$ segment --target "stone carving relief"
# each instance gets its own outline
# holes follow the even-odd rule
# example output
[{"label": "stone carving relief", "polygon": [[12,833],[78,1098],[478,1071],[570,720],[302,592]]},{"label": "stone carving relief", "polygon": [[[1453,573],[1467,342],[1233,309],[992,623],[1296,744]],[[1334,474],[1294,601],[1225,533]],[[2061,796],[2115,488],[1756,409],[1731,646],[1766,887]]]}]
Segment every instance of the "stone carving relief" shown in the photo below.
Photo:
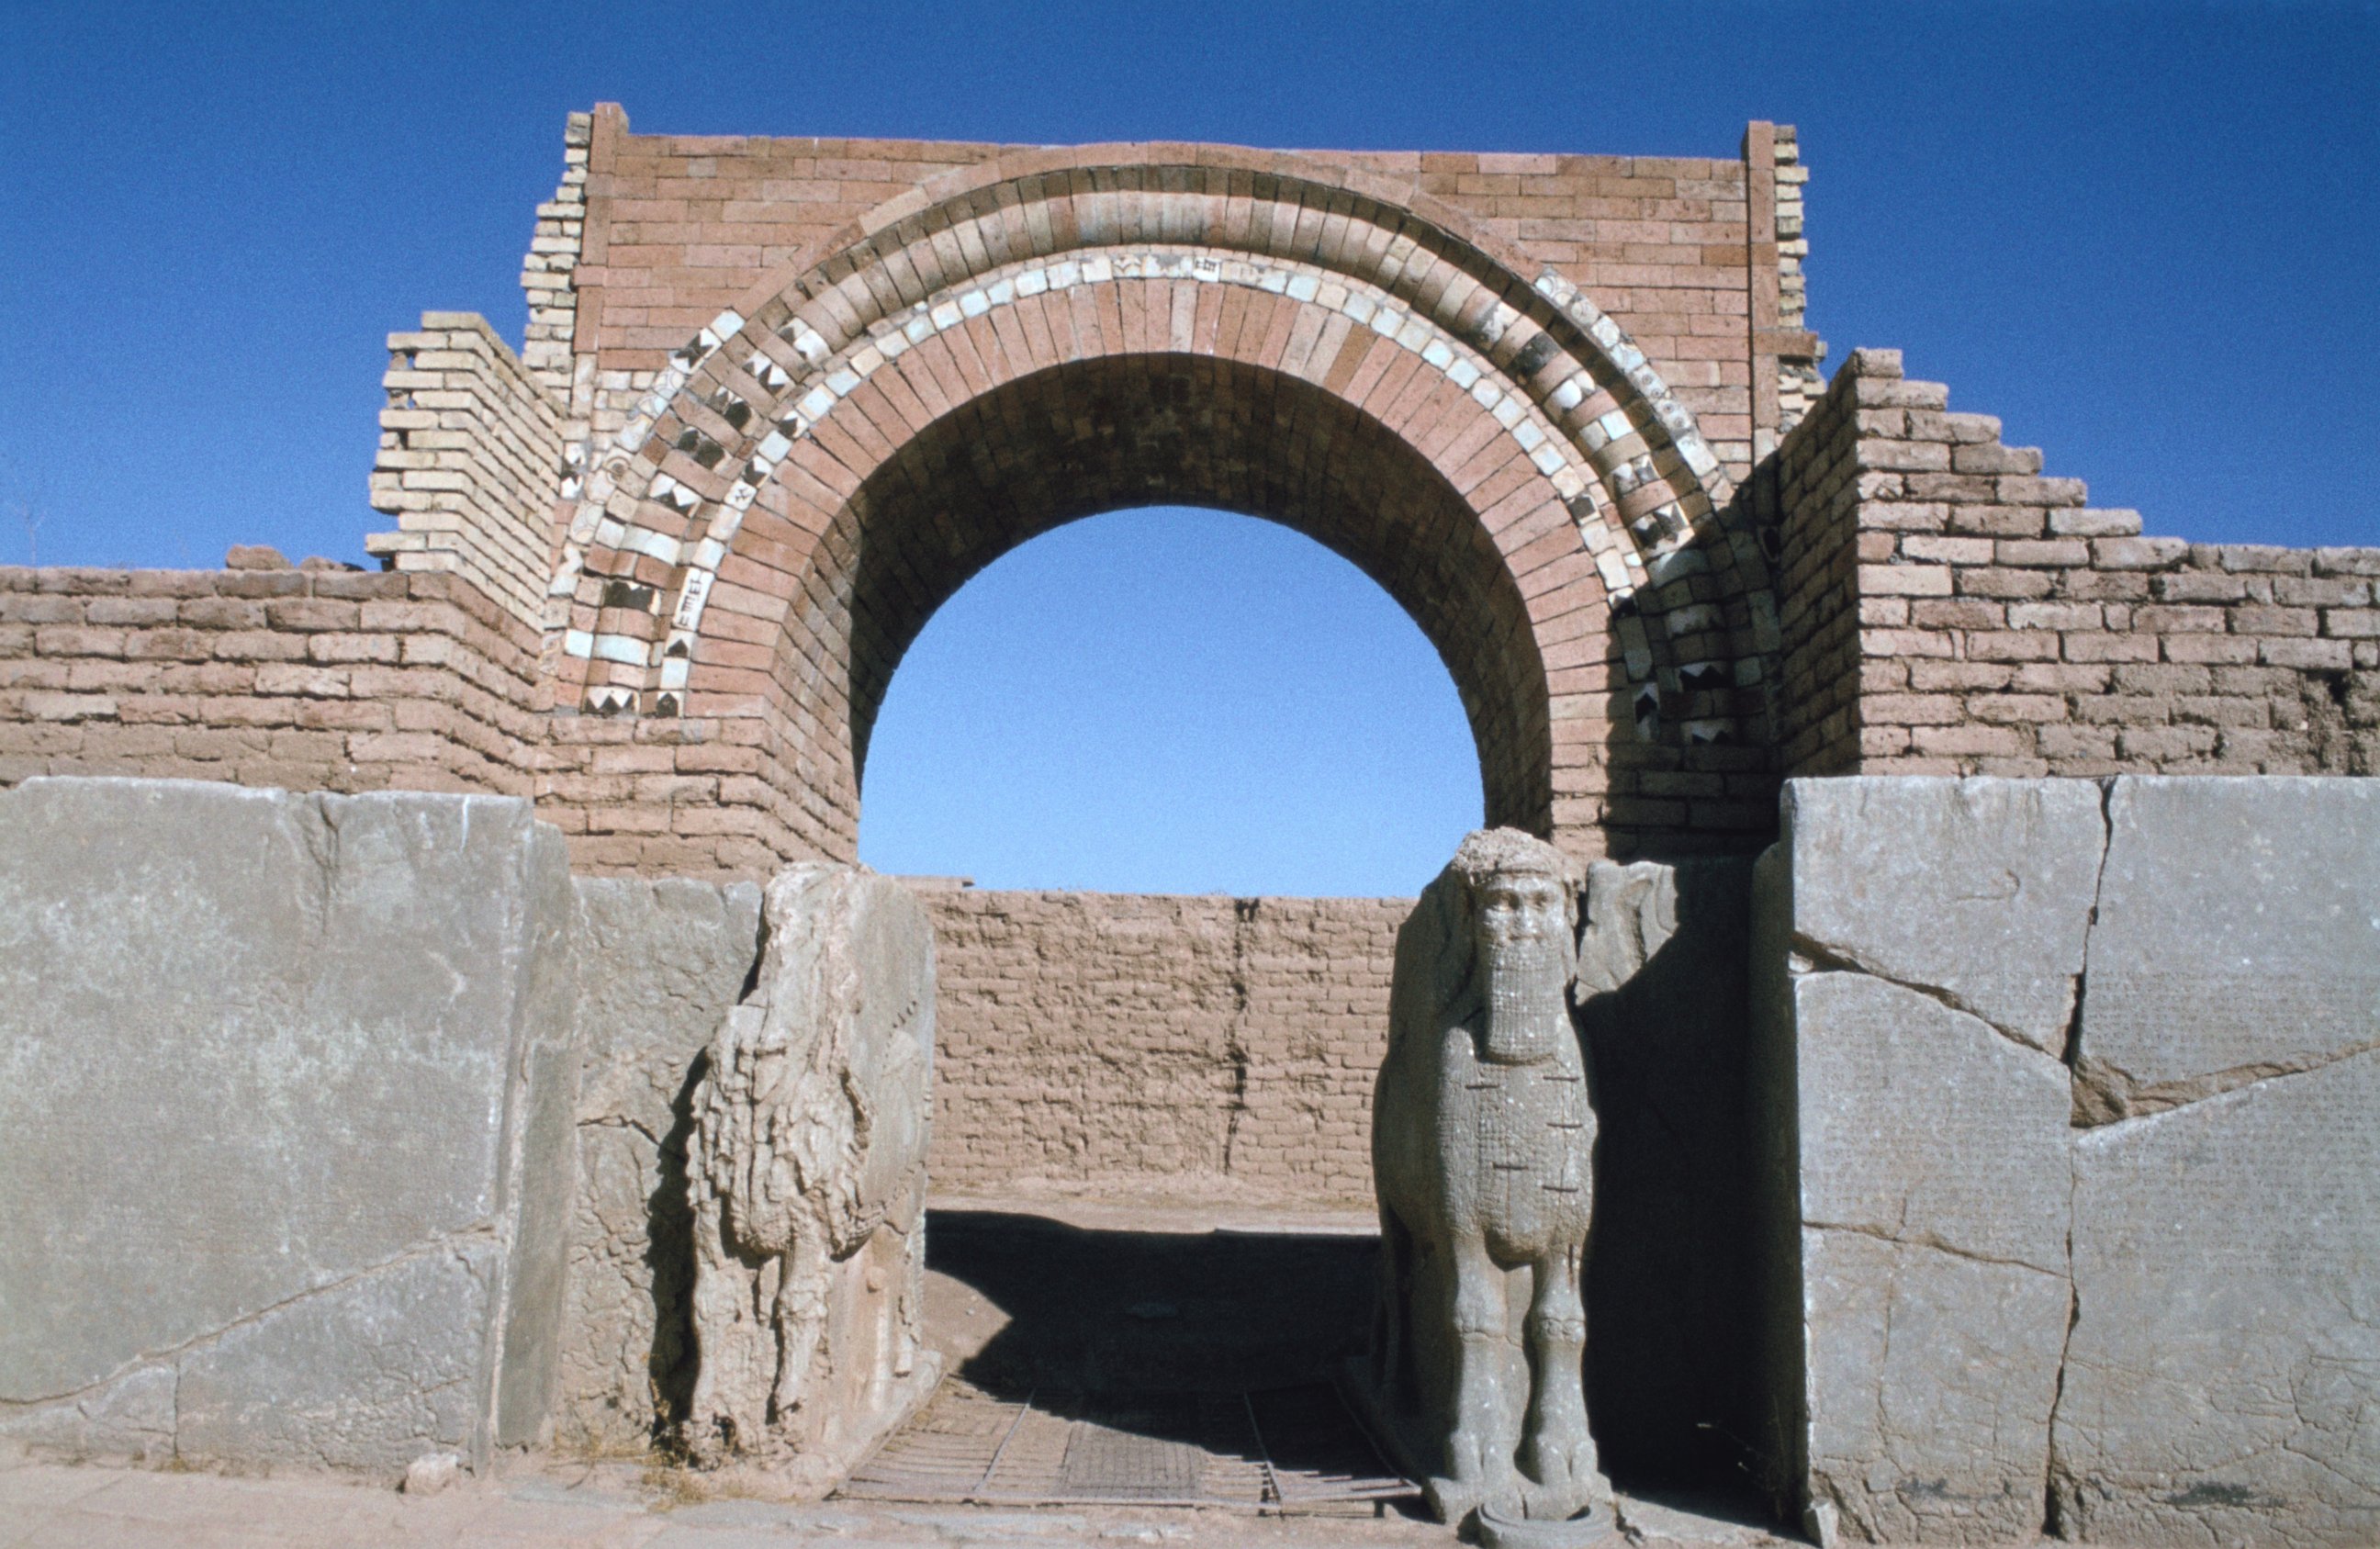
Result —
[{"label": "stone carving relief", "polygon": [[1552,846],[1512,829],[1473,832],[1399,933],[1390,1045],[1375,1095],[1373,1153],[1383,1238],[1381,1292],[1370,1355],[1355,1385],[1378,1430],[1423,1481],[1430,1507],[1448,1523],[1476,1516],[1483,1533],[1508,1522],[1560,1522],[1610,1496],[1587,1425],[1583,1377],[1585,1324],[1581,1275],[1589,1229],[1596,1118],[1572,1004],[1578,975],[1579,866]]},{"label": "stone carving relief", "polygon": [[939,1358],[921,1342],[923,1235],[932,1040],[933,975],[930,929],[919,906],[896,883],[836,866],[805,865],[779,875],[764,894],[766,945],[753,992],[730,1011],[710,1047],[695,1100],[687,1188],[695,1222],[694,1320],[698,1369],[682,1440],[698,1463],[763,1465],[777,1486],[803,1493],[831,1487],[882,1434],[915,1410],[939,1376]]}]

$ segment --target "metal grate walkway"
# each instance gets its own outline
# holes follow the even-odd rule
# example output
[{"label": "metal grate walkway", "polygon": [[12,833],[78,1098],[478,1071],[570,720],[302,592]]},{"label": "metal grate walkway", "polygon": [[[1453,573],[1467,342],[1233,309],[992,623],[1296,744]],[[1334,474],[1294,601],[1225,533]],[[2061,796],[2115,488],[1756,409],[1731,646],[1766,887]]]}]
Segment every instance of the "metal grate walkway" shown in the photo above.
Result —
[{"label": "metal grate walkway", "polygon": [[1415,1486],[1384,1465],[1331,1387],[1316,1386],[1245,1393],[1101,1396],[1035,1393],[1020,1403],[950,1386],[882,1446],[837,1493],[848,1498],[1017,1507],[1084,1505],[1222,1507],[1279,1511],[1389,1500],[1415,1495]]}]

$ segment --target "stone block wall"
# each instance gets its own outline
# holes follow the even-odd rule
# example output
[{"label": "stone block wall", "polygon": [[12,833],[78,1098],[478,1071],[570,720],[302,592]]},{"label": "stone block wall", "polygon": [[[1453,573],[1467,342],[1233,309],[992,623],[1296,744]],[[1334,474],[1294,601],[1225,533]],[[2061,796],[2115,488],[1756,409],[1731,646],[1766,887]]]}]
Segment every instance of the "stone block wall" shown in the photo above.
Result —
[{"label": "stone block wall", "polygon": [[2001,446],[1997,418],[1950,411],[1945,386],[1904,380],[1898,351],[1858,351],[1782,450],[1779,476],[1785,515],[1779,604],[1786,639],[1781,753],[1788,774],[2380,773],[2380,548],[2298,550],[2142,537],[2138,513],[2088,509],[2082,480],[2042,477],[2038,451]]},{"label": "stone block wall", "polygon": [[1783,840],[1760,864],[1754,914],[1755,1128],[1761,1140],[1767,1316],[1764,1371],[1781,1493],[1821,1542],[2009,1543],[2044,1531],[2084,1543],[2367,1543],[2380,1496],[2380,1325],[2371,1308],[2380,1257],[2380,784],[2348,780],[2128,777],[2107,781],[1893,778],[1790,781]]},{"label": "stone block wall", "polygon": [[421,1453],[454,1450],[481,1469],[495,1450],[546,1440],[557,1374],[577,1069],[572,1025],[571,899],[563,844],[518,799],[390,793],[334,797],[188,781],[39,780],[0,794],[0,1436],[47,1449],[222,1467],[332,1466],[395,1474]]},{"label": "stone block wall", "polygon": [[937,1192],[995,1193],[1046,1185],[1065,1192],[1241,1197],[1368,1207],[1370,1091],[1384,1050],[1395,931],[1411,907],[1410,900],[1254,899],[950,889],[920,892],[937,933],[938,1101],[931,1168]]},{"label": "stone block wall", "polygon": [[685,1414],[696,1373],[690,1306],[695,1249],[686,1173],[692,1096],[702,1054],[754,975],[759,954],[761,892],[751,883],[714,884],[681,878],[575,877],[580,983],[577,1015],[583,1054],[577,1131],[577,1187],[571,1228],[569,1280],[561,1351],[555,1439],[565,1447],[597,1453],[641,1454],[655,1437],[657,1417]]},{"label": "stone block wall", "polygon": [[215,780],[242,785],[343,793],[386,788],[531,794],[533,749],[543,735],[532,708],[534,635],[465,575],[443,573],[359,574],[334,568],[190,572],[0,567],[0,785],[47,773]]},{"label": "stone block wall", "polygon": [[557,557],[555,514],[564,469],[561,405],[488,324],[474,313],[428,312],[418,331],[388,334],[390,363],[382,381],[387,396],[370,486],[373,509],[397,517],[398,530],[369,535],[365,549],[402,574],[444,571],[462,575],[515,619],[536,628]]}]

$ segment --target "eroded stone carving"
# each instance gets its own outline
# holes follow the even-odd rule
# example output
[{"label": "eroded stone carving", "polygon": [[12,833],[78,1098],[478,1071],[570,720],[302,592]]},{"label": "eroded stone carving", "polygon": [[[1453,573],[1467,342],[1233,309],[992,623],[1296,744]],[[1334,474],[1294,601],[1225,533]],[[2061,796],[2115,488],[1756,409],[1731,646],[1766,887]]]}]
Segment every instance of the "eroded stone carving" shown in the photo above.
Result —
[{"label": "eroded stone carving", "polygon": [[1591,1212],[1590,1167],[1597,1125],[1571,1001],[1578,969],[1578,866],[1555,848],[1515,829],[1471,834],[1399,932],[1390,1046],[1375,1095],[1373,1153],[1383,1233],[1382,1287],[1370,1358],[1359,1386],[1379,1428],[1421,1476],[1431,1508],[1449,1523],[1474,1514],[1559,1521],[1609,1495],[1587,1427],[1583,1379],[1585,1320],[1581,1280]]},{"label": "eroded stone carving", "polygon": [[710,1048],[697,1095],[687,1170],[696,1255],[693,1303],[698,1370],[683,1440],[696,1460],[714,1466],[737,1458],[767,1464],[774,1483],[800,1494],[831,1486],[883,1433],[913,1412],[939,1374],[939,1358],[921,1343],[924,1204],[932,1036],[933,978],[930,928],[916,902],[890,880],[837,867],[807,865],[779,875],[764,894],[766,945],[755,991],[729,1013]]},{"label": "eroded stone carving", "polygon": [[424,1451],[453,1452],[481,1470],[500,1449],[540,1445],[549,1427],[573,1179],[568,1119],[578,1082],[566,847],[523,799],[389,791],[352,796],[114,778],[33,780],[0,794],[0,1441],[79,1456],[139,1457],[205,1467],[361,1469],[391,1480]]}]

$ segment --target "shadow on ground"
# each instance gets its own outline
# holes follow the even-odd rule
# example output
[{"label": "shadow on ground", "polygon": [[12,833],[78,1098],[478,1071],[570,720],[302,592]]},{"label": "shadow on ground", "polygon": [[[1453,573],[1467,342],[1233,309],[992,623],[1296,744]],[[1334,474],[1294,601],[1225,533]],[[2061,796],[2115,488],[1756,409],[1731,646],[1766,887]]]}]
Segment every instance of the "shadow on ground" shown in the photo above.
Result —
[{"label": "shadow on ground", "polygon": [[1364,1349],[1370,1315],[1378,1240],[1370,1236],[1279,1232],[1093,1230],[1038,1216],[986,1211],[935,1211],[927,1238],[929,1271],[982,1299],[998,1316],[969,1318],[963,1298],[929,1298],[929,1334],[953,1361],[952,1374],[995,1397],[1021,1400],[1034,1389],[1097,1394],[1223,1393],[1329,1382],[1337,1361]]},{"label": "shadow on ground", "polygon": [[[1125,1432],[1213,1451],[1231,1451],[1245,1393],[1251,1393],[1270,1461],[1283,1469],[1341,1470],[1370,1449],[1330,1390],[1337,1363],[1364,1350],[1369,1333],[1378,1240],[1354,1233],[1093,1229],[1026,1212],[935,1210],[929,1218],[928,1331],[953,1378],[994,1398]],[[1613,1481],[1621,1491],[1724,1522],[1755,1525],[1767,1518],[1758,1495],[1736,1470],[1681,1472],[1674,1461],[1657,1473],[1629,1469]],[[1606,1455],[1629,1453],[1598,1436]]]}]

